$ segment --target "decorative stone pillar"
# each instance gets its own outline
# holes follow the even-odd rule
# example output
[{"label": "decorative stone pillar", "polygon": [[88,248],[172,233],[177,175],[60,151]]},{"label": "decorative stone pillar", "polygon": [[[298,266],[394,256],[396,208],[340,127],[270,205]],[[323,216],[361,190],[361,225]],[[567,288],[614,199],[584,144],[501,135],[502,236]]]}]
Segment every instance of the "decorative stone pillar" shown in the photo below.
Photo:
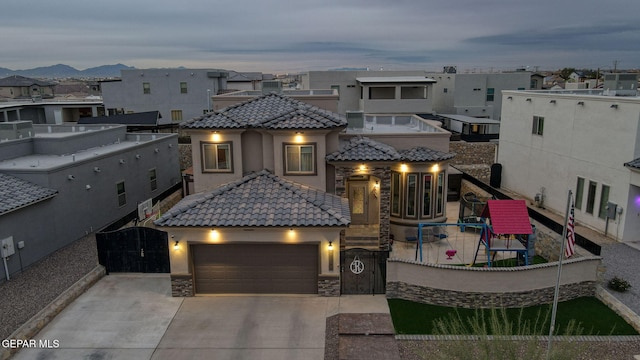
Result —
[{"label": "decorative stone pillar", "polygon": [[379,246],[381,250],[389,250],[390,228],[390,212],[391,190],[391,168],[387,166],[385,167],[376,167],[373,171],[373,175],[380,179],[380,205],[379,240]]},{"label": "decorative stone pillar", "polygon": [[194,296],[193,278],[191,274],[171,274],[171,289],[173,297],[190,297]]}]

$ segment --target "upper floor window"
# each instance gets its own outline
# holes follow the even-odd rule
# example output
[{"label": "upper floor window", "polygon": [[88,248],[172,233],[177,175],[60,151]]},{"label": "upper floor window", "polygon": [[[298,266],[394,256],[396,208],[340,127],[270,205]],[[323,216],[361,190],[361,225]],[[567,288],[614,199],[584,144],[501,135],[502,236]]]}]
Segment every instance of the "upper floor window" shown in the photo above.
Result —
[{"label": "upper floor window", "polygon": [[599,208],[599,218],[605,219],[608,215],[608,206],[609,198],[610,186],[602,184],[601,189]]},{"label": "upper floor window", "polygon": [[176,122],[177,121],[182,121],[183,119],[183,117],[182,110],[171,110],[171,117],[172,121]]},{"label": "upper floor window", "polygon": [[411,87],[407,86],[402,86],[401,89],[401,99],[426,99],[427,97],[427,88],[424,86],[415,86]]},{"label": "upper floor window", "polygon": [[155,168],[149,170],[149,178],[151,191],[155,191],[157,188],[157,173]]},{"label": "upper floor window", "polygon": [[493,102],[494,100],[495,92],[495,88],[487,88],[486,101],[489,102]]},{"label": "upper floor window", "polygon": [[369,99],[375,100],[382,99],[395,99],[395,87],[370,87],[369,90]]},{"label": "upper floor window", "polygon": [[536,135],[543,135],[544,121],[544,117],[538,116],[533,116],[532,133]]},{"label": "upper floor window", "polygon": [[116,183],[117,196],[118,206],[121,207],[125,205],[126,205],[126,201],[125,182],[123,181]]},{"label": "upper floor window", "polygon": [[202,172],[233,172],[232,165],[232,142],[216,143],[201,142],[202,162]]},{"label": "upper floor window", "polygon": [[285,175],[315,175],[316,171],[315,156],[316,143],[313,144],[284,144],[284,149]]},{"label": "upper floor window", "polygon": [[182,94],[186,94],[188,93],[187,86],[187,82],[180,82],[180,93]]},{"label": "upper floor window", "polygon": [[150,94],[150,83],[146,82],[143,82],[143,93],[146,94]]},{"label": "upper floor window", "polygon": [[336,90],[337,94],[340,95],[340,85],[331,85],[331,89],[334,90]]}]

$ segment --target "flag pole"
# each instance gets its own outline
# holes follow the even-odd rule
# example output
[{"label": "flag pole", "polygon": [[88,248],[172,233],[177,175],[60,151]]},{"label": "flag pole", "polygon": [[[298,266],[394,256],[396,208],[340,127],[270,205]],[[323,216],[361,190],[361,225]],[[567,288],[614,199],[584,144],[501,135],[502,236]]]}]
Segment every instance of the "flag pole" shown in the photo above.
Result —
[{"label": "flag pole", "polygon": [[567,230],[569,214],[569,209],[572,197],[572,191],[568,189],[568,195],[564,222],[563,233],[561,240],[561,244],[558,265],[557,279],[556,283],[553,302],[552,311],[548,341],[547,350],[547,360],[551,359],[550,358],[550,353],[553,333],[555,329],[555,322],[558,302],[559,292],[559,286],[561,274],[562,266],[562,262],[564,255],[564,251],[567,234]]}]

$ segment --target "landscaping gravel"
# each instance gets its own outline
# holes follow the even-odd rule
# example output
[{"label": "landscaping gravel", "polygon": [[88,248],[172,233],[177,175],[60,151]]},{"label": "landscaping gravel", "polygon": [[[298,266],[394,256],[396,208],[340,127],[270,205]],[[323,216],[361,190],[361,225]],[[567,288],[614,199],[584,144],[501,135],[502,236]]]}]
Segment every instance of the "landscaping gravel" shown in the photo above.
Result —
[{"label": "landscaping gravel", "polygon": [[630,283],[632,288],[625,292],[619,292],[609,289],[606,290],[637,314],[640,314],[640,277],[637,275],[640,274],[640,250],[637,249],[623,243],[617,243],[615,244],[603,245],[601,255],[605,269],[605,282],[602,286],[606,287],[607,282],[614,277],[618,277]]},{"label": "landscaping gravel", "polygon": [[5,301],[0,301],[0,339],[5,339],[72,285],[95,268],[98,262],[96,242],[94,236],[87,236],[59,250],[24,270],[24,272],[12,275],[11,280],[0,283],[0,293]]}]

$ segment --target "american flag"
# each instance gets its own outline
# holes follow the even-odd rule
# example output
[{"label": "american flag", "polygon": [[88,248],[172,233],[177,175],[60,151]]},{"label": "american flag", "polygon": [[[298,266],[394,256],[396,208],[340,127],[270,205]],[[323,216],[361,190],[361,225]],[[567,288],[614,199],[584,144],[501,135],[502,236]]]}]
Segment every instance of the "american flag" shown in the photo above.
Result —
[{"label": "american flag", "polygon": [[571,205],[568,219],[567,224],[566,244],[565,249],[565,255],[567,258],[572,256],[575,252],[575,227],[574,220],[575,222],[574,213],[574,202],[572,196],[571,201]]}]

